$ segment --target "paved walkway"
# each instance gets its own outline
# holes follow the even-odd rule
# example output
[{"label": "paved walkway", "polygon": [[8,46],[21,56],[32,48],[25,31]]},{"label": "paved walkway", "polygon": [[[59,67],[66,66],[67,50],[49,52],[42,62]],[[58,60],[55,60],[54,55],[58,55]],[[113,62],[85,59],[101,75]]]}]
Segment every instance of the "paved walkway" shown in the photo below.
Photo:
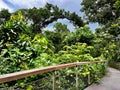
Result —
[{"label": "paved walkway", "polygon": [[108,68],[108,72],[106,76],[103,78],[99,84],[93,84],[84,90],[120,90],[120,71],[117,70],[112,68]]}]

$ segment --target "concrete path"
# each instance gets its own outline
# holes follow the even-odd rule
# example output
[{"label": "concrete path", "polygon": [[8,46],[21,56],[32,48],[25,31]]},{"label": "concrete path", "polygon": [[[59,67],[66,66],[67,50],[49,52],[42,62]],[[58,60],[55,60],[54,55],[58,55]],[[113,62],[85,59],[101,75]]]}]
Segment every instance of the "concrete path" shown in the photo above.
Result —
[{"label": "concrete path", "polygon": [[120,90],[120,71],[117,70],[112,68],[108,68],[108,72],[106,76],[101,80],[99,84],[93,84],[84,90]]}]

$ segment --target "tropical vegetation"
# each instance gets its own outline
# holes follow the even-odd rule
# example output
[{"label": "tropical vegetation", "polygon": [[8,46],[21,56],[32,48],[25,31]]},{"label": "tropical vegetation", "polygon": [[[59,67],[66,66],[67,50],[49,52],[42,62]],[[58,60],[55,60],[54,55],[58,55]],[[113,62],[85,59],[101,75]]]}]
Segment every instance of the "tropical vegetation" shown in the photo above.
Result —
[{"label": "tropical vegetation", "polygon": [[[119,0],[113,0],[109,1],[105,0],[98,0],[96,1],[92,0],[90,1],[86,0],[82,0],[82,7],[81,11],[85,12],[86,17],[86,21],[83,21],[82,18],[75,13],[70,12],[48,3],[42,8],[22,9],[17,11],[11,14],[8,10],[4,9],[0,12],[0,75],[10,73],[16,72],[24,70],[29,70],[35,68],[39,68],[61,64],[76,62],[93,61],[98,61],[103,59],[108,60],[110,65],[115,67],[116,63],[120,63],[120,47],[119,49],[120,43],[120,30],[119,23],[120,19],[119,14],[119,8],[120,3]],[[59,79],[63,80],[68,79],[64,82],[72,86],[69,81],[75,74],[77,71],[81,78],[79,81],[81,84],[80,88],[84,89],[83,88],[88,85],[85,78],[89,75],[92,77],[89,84],[98,81],[105,73],[105,63],[100,63],[97,65],[89,65],[81,66],[81,68],[77,67],[70,68],[63,70],[57,71],[57,73],[60,76],[64,75],[64,77]],[[47,73],[43,75],[32,76],[23,80],[19,80],[12,82],[1,84],[0,83],[0,87],[5,87],[15,85],[19,85],[23,88],[26,88],[25,83],[31,82],[37,79],[43,78],[47,76],[51,76],[51,73]],[[54,26],[54,31],[47,30],[43,30],[47,25],[58,19],[62,19],[64,18],[68,19],[75,26],[75,30],[72,32],[68,29],[66,24],[62,24],[61,22],[57,22]],[[90,22],[98,22],[101,27],[96,29],[94,34],[86,24]],[[74,88],[67,86],[59,87],[60,90],[70,89],[70,90]],[[32,90],[33,86],[28,86],[26,90]]]}]

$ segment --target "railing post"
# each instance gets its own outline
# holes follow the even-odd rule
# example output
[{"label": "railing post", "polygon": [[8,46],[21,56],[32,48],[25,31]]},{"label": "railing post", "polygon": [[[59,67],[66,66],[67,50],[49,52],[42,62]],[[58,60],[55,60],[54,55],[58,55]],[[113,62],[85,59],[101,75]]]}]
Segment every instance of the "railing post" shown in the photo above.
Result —
[{"label": "railing post", "polygon": [[90,74],[88,74],[88,85],[90,85]]},{"label": "railing post", "polygon": [[78,90],[78,84],[79,86],[78,78],[79,80],[78,75],[78,66],[76,66],[76,90]]},{"label": "railing post", "polygon": [[107,69],[108,64],[108,60],[103,63],[106,63],[105,70]]},{"label": "railing post", "polygon": [[56,90],[56,71],[54,71],[53,74],[53,90]]}]

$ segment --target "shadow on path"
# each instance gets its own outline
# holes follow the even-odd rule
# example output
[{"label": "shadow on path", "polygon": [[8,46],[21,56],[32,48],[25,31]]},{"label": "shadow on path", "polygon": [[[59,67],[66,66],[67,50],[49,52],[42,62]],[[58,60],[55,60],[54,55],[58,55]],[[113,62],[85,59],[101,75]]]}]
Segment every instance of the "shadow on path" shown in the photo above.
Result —
[{"label": "shadow on path", "polygon": [[100,84],[93,84],[85,89],[86,90],[120,90],[120,71],[109,67],[108,69],[108,73],[107,74],[99,83]]}]

